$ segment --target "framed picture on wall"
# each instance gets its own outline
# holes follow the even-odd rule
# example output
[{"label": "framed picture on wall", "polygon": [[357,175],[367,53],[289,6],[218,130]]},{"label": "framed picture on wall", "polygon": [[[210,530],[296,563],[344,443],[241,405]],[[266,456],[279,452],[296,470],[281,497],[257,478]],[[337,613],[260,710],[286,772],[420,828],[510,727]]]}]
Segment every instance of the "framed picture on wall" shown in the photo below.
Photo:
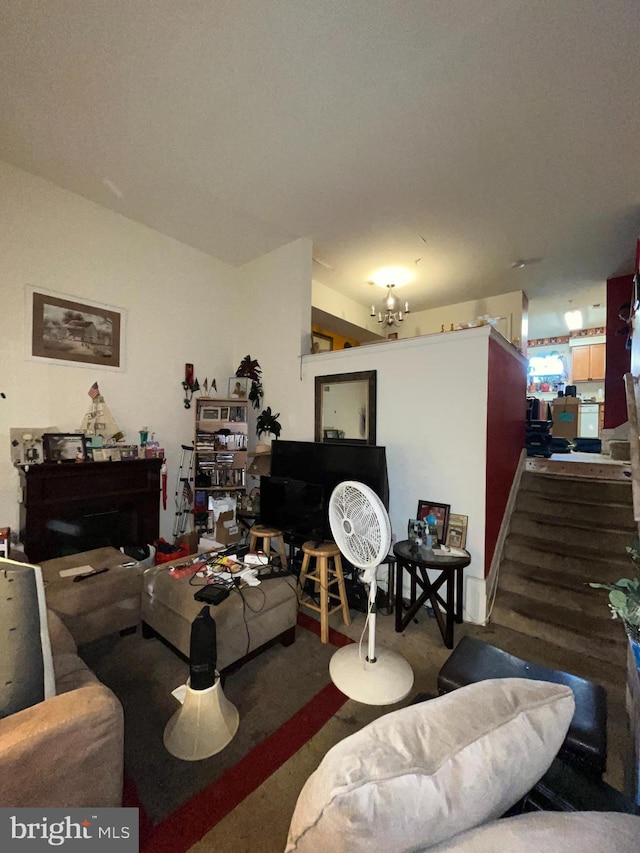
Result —
[{"label": "framed picture on wall", "polygon": [[435,516],[438,535],[438,542],[442,544],[446,542],[449,521],[450,505],[441,503],[423,500],[419,500],[417,514],[417,520],[424,520],[430,515]]},{"label": "framed picture on wall", "polygon": [[332,337],[320,333],[312,332],[312,338],[311,353],[313,354],[321,352],[332,351],[334,342]]},{"label": "framed picture on wall", "polygon": [[251,383],[251,379],[247,377],[241,377],[235,376],[228,379],[228,394],[229,398],[240,399],[248,399]]},{"label": "framed picture on wall", "polygon": [[109,369],[124,370],[124,310],[114,307],[49,291],[28,287],[26,291],[28,325],[27,356],[34,360],[63,363],[74,366],[92,367],[97,365]]}]

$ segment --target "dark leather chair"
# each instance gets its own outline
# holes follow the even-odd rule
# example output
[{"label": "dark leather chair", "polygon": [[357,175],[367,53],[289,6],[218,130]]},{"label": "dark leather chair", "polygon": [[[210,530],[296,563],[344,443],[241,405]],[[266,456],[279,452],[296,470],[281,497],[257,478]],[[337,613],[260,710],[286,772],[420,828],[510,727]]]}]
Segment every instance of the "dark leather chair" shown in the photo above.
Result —
[{"label": "dark leather chair", "polygon": [[526,678],[562,684],[571,688],[574,694],[576,707],[572,722],[558,757],[563,762],[576,768],[585,775],[593,779],[601,779],[606,768],[607,752],[607,701],[605,688],[586,679],[539,664],[522,660],[494,646],[469,636],[464,636],[460,641],[439,672],[437,685],[439,694],[443,694],[473,682],[496,678]]}]

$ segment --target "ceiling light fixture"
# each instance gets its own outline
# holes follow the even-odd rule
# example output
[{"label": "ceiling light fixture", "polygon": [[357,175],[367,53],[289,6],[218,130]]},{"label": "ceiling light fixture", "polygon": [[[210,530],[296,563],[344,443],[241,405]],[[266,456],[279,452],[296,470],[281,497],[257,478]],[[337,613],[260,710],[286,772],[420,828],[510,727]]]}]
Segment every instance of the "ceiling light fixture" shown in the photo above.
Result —
[{"label": "ceiling light fixture", "polygon": [[395,288],[395,284],[387,284],[387,296],[384,303],[384,310],[376,312],[375,305],[371,306],[370,316],[375,318],[378,324],[389,326],[399,325],[404,320],[404,314],[410,313],[409,303],[405,300],[404,307],[404,313],[400,306],[398,298],[393,292],[393,288]]},{"label": "ceiling light fixture", "polygon": [[582,329],[583,322],[582,318],[582,314],[580,310],[572,310],[565,312],[564,317],[567,326],[570,331],[576,331]]}]

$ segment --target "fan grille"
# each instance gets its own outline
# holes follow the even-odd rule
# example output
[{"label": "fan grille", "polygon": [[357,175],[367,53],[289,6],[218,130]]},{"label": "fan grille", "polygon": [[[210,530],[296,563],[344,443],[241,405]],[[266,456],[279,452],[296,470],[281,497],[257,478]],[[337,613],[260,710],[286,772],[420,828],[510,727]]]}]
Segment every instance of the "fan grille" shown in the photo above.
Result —
[{"label": "fan grille", "polygon": [[389,520],[383,503],[373,490],[364,484],[353,481],[345,481],[336,487],[331,496],[329,508],[329,521],[333,537],[341,551],[357,568],[366,569],[378,566],[387,555],[391,542],[391,534]]}]

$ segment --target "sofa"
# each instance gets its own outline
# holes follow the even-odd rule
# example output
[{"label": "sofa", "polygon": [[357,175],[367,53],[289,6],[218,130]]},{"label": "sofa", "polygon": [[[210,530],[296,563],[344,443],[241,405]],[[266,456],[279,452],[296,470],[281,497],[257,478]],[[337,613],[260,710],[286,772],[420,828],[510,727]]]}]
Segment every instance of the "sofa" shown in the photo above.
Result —
[{"label": "sofa", "polygon": [[427,850],[431,853],[540,853],[584,853],[636,853],[640,848],[640,817],[633,813],[602,811],[542,811],[511,815],[510,810],[521,801],[550,767],[563,742],[574,714],[575,702],[571,689],[565,685],[519,678],[501,678],[477,682],[440,697],[388,713],[331,748],[300,791],[289,830],[285,853],[314,853],[319,850],[355,853],[416,853]]},{"label": "sofa", "polygon": [[[0,724],[0,807],[117,807],[122,805],[124,740],[124,718],[122,706],[112,691],[102,684],[78,656],[75,641],[58,616],[45,608],[41,573],[36,569],[38,584],[31,581],[35,567],[17,567],[9,561],[0,561]],[[33,681],[31,673],[44,671],[44,683],[35,694],[23,695],[20,690],[22,682]],[[25,578],[25,594],[20,592],[21,578]]]}]

